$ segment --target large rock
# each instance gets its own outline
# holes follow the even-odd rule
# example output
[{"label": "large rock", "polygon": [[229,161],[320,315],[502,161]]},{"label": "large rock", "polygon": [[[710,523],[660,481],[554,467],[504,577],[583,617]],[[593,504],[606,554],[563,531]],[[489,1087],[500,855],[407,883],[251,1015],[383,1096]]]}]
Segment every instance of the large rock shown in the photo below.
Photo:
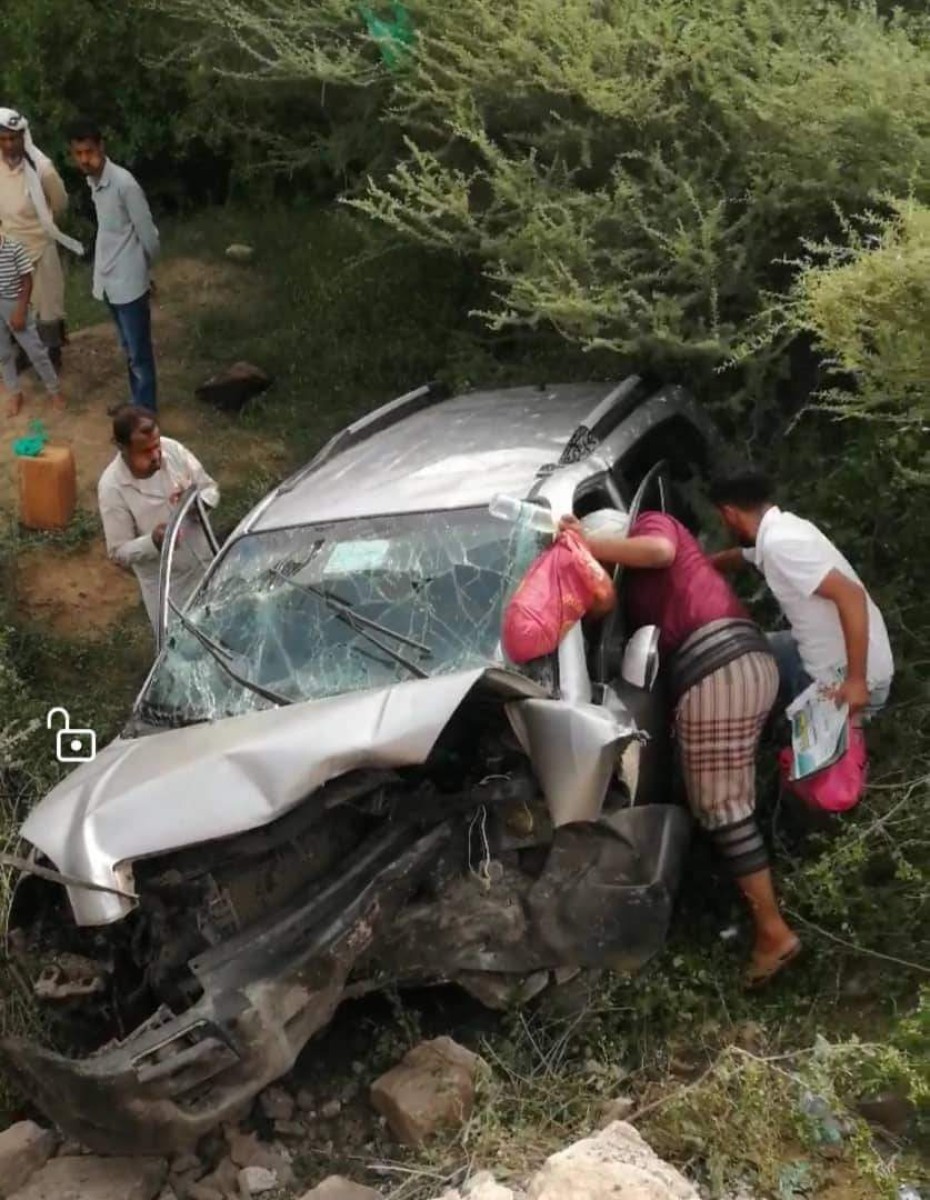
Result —
[{"label": "large rock", "polygon": [[418,1146],[439,1130],[460,1125],[470,1116],[474,1104],[476,1071],[480,1061],[478,1057],[446,1036],[419,1045],[410,1051],[401,1062],[372,1085],[370,1094],[373,1106],[386,1120],[394,1136],[405,1145]]},{"label": "large rock", "polygon": [[274,381],[267,373],[255,365],[241,361],[205,381],[195,389],[197,399],[211,404],[222,412],[239,412],[253,398],[268,389]]},{"label": "large rock", "polygon": [[43,1129],[32,1121],[22,1121],[0,1132],[0,1197],[8,1197],[29,1180],[31,1176],[48,1162],[55,1150],[56,1138],[51,1131]]},{"label": "large rock", "polygon": [[155,1200],[165,1183],[168,1172],[168,1164],[164,1159],[141,1158],[102,1158],[94,1156],[58,1157],[46,1163],[23,1188],[12,1194],[13,1200]]},{"label": "large rock", "polygon": [[299,1200],[382,1200],[382,1194],[377,1190],[358,1184],[343,1177],[334,1175],[326,1178],[318,1185],[302,1196]]},{"label": "large rock", "polygon": [[616,1122],[596,1136],[585,1139],[550,1157],[530,1183],[526,1200],[660,1200],[699,1200],[698,1194],[679,1172],[659,1158],[634,1128],[625,1122]]}]

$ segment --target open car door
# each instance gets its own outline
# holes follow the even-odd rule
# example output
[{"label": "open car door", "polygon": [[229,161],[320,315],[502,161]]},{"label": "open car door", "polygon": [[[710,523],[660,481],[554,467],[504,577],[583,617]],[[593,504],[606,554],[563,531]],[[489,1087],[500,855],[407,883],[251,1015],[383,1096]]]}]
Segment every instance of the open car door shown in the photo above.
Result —
[{"label": "open car door", "polygon": [[[623,625],[625,616],[621,590],[623,569],[617,565],[614,569],[614,583],[618,598],[618,602],[602,623],[601,633],[593,663],[593,678],[599,683],[608,683],[620,673],[624,635]],[[630,527],[635,521],[642,510],[668,511],[669,484],[668,479],[668,464],[663,460],[653,465],[642,479],[629,506]]]},{"label": "open car door", "polygon": [[[182,496],[167,526],[162,545],[160,565],[156,636],[156,650],[159,654],[165,646],[172,604],[181,609],[194,589],[191,585],[192,575],[200,582],[219,550],[219,544],[211,525],[207,507],[197,486],[193,484]],[[179,587],[179,575],[184,577],[183,587]]]}]

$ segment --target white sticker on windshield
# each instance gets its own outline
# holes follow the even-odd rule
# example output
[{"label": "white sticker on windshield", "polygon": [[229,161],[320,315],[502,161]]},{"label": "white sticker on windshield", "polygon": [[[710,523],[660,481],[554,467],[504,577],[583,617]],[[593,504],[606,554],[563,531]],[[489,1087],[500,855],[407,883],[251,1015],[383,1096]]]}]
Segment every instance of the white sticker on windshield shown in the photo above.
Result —
[{"label": "white sticker on windshield", "polygon": [[391,547],[390,541],[383,539],[367,539],[355,541],[345,542],[336,544],[330,553],[323,570],[323,575],[346,575],[357,572],[374,569],[382,565],[387,557]]}]

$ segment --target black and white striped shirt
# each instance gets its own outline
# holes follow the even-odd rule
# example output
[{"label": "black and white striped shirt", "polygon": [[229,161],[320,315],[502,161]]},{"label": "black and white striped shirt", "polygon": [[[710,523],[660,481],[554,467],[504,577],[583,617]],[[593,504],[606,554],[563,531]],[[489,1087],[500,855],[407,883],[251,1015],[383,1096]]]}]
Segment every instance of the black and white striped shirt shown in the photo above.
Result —
[{"label": "black and white striped shirt", "polygon": [[33,272],[33,266],[27,251],[21,243],[0,234],[0,299],[15,299],[19,296],[23,278]]}]

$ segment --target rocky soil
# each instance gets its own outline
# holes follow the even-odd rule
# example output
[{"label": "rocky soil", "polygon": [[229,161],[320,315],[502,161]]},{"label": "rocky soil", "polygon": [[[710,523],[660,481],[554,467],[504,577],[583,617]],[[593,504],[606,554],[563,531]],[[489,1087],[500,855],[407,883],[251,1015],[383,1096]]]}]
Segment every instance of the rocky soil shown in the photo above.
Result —
[{"label": "rocky soil", "polygon": [[[227,1127],[204,1140],[195,1152],[167,1159],[100,1157],[27,1119],[0,1132],[0,1199],[5,1200],[248,1200],[260,1196],[272,1200],[386,1200],[386,1193],[338,1174],[308,1181],[295,1166],[302,1143],[319,1136],[319,1124],[338,1117],[343,1103],[335,1098],[321,1104],[312,1090],[290,1087],[286,1081],[262,1093],[248,1122]],[[699,1200],[696,1190],[672,1167],[657,1157],[631,1124],[615,1119],[605,1129],[554,1154],[518,1185],[501,1183],[482,1170],[434,1200]],[[473,1111],[480,1058],[446,1036],[418,1044],[398,1064],[371,1084],[368,1101],[391,1137],[405,1146],[423,1146],[433,1137],[462,1125]],[[617,1114],[624,1112],[623,1100],[618,1100]]]}]

